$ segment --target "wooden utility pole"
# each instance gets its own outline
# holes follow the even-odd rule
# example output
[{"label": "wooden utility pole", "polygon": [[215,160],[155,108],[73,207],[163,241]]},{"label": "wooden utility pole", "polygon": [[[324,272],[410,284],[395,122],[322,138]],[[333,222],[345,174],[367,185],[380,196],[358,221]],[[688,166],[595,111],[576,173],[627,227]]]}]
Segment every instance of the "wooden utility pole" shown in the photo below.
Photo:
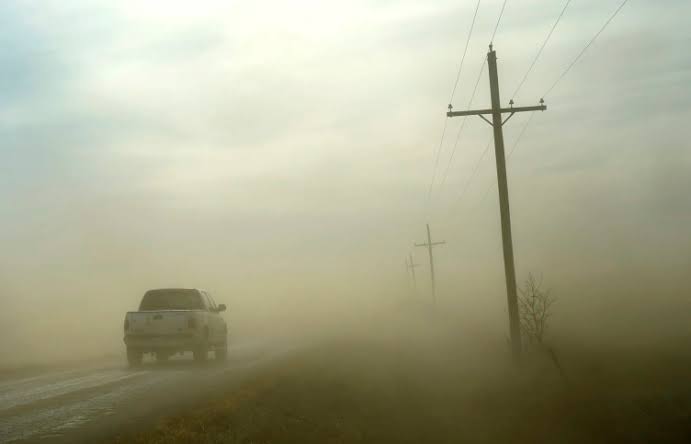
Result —
[{"label": "wooden utility pole", "polygon": [[427,232],[427,243],[415,243],[415,247],[428,247],[430,266],[431,281],[432,297],[433,306],[437,305],[436,304],[436,288],[434,267],[433,252],[433,247],[437,245],[441,245],[447,243],[444,241],[436,242],[432,242],[429,224],[426,224]]},{"label": "wooden utility pole", "polygon": [[[503,126],[516,112],[537,111],[547,110],[541,98],[539,106],[513,107],[513,100],[509,101],[510,108],[501,108],[496,53],[490,43],[488,55],[488,65],[491,99],[491,109],[460,111],[453,111],[450,103],[447,117],[477,115],[493,127],[500,210],[504,265],[507,293],[510,332],[514,359],[519,360],[521,352],[521,342],[520,323],[511,229],[508,189],[504,149]],[[488,120],[484,115],[492,115],[492,121]],[[503,121],[502,114],[510,114]]]},{"label": "wooden utility pole", "polygon": [[409,256],[406,261],[407,268],[411,274],[412,276],[414,294],[418,293],[417,292],[417,290],[416,277],[415,268],[419,266],[419,264],[414,263],[412,253],[410,253]]}]

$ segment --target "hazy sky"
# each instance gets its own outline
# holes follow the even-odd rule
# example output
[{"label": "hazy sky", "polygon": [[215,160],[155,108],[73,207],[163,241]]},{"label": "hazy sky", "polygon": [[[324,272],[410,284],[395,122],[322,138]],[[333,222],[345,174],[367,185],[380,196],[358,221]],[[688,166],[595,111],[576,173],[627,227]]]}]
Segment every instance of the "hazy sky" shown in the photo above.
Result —
[{"label": "hazy sky", "polygon": [[[0,6],[0,244],[1,298],[20,299],[17,310],[27,315],[38,305],[71,310],[86,303],[112,309],[102,298],[116,299],[117,312],[134,307],[145,288],[173,285],[205,287],[248,296],[265,288],[338,288],[347,280],[385,285],[403,281],[403,259],[414,241],[422,241],[426,222],[449,243],[438,251],[442,298],[473,302],[474,294],[493,294],[492,310],[502,309],[504,302],[496,187],[484,197],[495,178],[493,151],[483,159],[472,182],[467,180],[490,137],[489,126],[476,117],[467,121],[444,187],[435,187],[431,204],[426,198],[444,117],[476,1],[287,1],[3,0]],[[561,295],[562,311],[581,298],[593,301],[572,313],[592,313],[609,304],[601,294],[589,298],[575,288],[615,289],[610,304],[617,305],[632,290],[639,291],[631,320],[648,310],[646,296],[656,299],[655,309],[686,324],[678,307],[690,308],[691,233],[691,129],[690,2],[679,0],[651,2],[631,0],[555,91],[545,98],[549,111],[535,116],[508,164],[517,266],[521,280],[530,271],[539,272]],[[496,38],[503,102],[507,102],[561,9],[563,1],[509,0]],[[574,0],[515,101],[519,105],[534,104],[619,4],[619,0]],[[503,1],[485,0],[481,4],[454,103],[458,110],[466,105]],[[447,166],[461,119],[449,120],[438,180]],[[528,115],[516,115],[505,128],[509,150]],[[475,105],[489,105],[485,70]]]}]

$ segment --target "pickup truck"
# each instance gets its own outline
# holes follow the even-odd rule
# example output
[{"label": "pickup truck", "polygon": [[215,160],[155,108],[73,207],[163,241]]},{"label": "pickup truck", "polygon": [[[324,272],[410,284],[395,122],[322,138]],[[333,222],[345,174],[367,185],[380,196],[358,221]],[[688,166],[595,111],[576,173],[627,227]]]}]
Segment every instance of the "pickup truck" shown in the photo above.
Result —
[{"label": "pickup truck", "polygon": [[145,353],[152,353],[158,361],[164,361],[176,353],[192,351],[195,361],[203,361],[207,359],[209,350],[214,350],[215,360],[224,360],[227,355],[227,325],[220,313],[226,310],[226,306],[222,304],[217,305],[211,295],[204,290],[194,289],[171,288],[149,290],[143,296],[138,311],[126,313],[124,324],[124,340],[126,347],[129,366],[140,366]]}]

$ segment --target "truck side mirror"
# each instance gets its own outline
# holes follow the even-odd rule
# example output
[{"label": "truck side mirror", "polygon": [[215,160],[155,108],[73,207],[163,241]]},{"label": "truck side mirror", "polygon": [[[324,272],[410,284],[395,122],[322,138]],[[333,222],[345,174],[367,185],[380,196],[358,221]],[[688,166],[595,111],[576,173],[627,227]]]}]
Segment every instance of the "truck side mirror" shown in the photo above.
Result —
[{"label": "truck side mirror", "polygon": [[217,311],[220,312],[226,311],[226,305],[224,304],[219,304],[217,307]]}]

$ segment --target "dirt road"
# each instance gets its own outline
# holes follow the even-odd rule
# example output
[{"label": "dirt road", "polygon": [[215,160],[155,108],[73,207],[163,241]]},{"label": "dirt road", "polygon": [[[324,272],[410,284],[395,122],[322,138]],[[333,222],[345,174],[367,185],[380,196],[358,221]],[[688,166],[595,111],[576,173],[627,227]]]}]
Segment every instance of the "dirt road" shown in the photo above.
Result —
[{"label": "dirt road", "polygon": [[219,364],[211,360],[203,366],[195,364],[188,355],[172,359],[166,363],[146,362],[141,368],[129,369],[122,358],[87,364],[76,368],[48,370],[29,376],[16,375],[0,380],[0,443],[44,442],[94,442],[109,438],[122,430],[132,430],[149,426],[159,418],[202,402],[221,382],[225,387],[240,382],[264,363],[281,354],[286,349],[264,342],[238,344],[230,347],[228,361]]}]

